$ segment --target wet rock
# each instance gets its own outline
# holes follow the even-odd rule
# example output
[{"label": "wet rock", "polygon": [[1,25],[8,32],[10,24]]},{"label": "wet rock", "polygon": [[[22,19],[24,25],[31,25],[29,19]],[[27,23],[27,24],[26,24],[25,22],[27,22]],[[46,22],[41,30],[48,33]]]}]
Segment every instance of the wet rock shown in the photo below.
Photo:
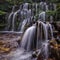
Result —
[{"label": "wet rock", "polygon": [[20,41],[20,36],[16,35],[8,34],[0,34],[0,53],[9,53],[10,51],[15,49],[18,48],[18,42],[16,41]]},{"label": "wet rock", "polygon": [[60,44],[58,44],[56,40],[52,40],[51,42],[50,40],[50,46],[51,50],[50,48],[51,52],[51,57],[55,59],[56,60],[60,60]]}]

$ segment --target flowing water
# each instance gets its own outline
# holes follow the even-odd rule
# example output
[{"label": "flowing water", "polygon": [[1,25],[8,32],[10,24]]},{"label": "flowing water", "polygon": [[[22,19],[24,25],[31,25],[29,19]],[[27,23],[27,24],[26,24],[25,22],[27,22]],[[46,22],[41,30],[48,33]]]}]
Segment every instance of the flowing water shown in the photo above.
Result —
[{"label": "flowing water", "polygon": [[31,18],[32,14],[32,10],[30,9],[29,9],[27,14],[27,18]]},{"label": "flowing water", "polygon": [[[40,9],[44,11],[40,13],[38,17],[39,18],[38,21],[39,19],[38,23],[38,27],[36,24],[32,25],[32,9],[28,9],[29,3],[25,3],[23,4],[23,8],[18,10],[15,12],[14,11],[14,6],[12,10],[12,11],[9,16],[8,19],[8,25],[9,23],[8,28],[9,30],[11,24],[12,26],[11,25],[12,29],[11,27],[11,32],[12,34],[15,30],[16,26],[15,25],[16,17],[19,13],[20,14],[19,18],[20,16],[22,21],[18,23],[20,24],[19,25],[17,29],[18,29],[19,33],[22,32],[24,32],[22,39],[20,43],[20,45],[17,49],[16,51],[12,51],[10,56],[8,53],[7,57],[11,59],[8,60],[36,60],[32,58],[33,51],[35,50],[35,51],[39,49],[40,49],[43,56],[43,60],[48,60],[49,54],[49,47],[48,49],[49,45],[49,32],[48,32],[50,29],[51,39],[53,39],[53,32],[51,24],[47,24],[43,22],[46,22],[46,12],[44,12],[49,10],[48,7],[47,3],[45,2],[40,2]],[[37,11],[38,6],[37,8],[38,4],[36,4],[35,8],[36,6],[36,11],[35,11],[37,15],[37,13],[38,9]],[[26,29],[25,33],[24,31],[26,27],[26,25],[29,25],[30,27]],[[54,9],[56,9],[56,5],[54,5]],[[52,6],[50,8],[52,11]],[[12,25],[11,23],[11,18],[12,20]],[[52,20],[52,17],[49,18]],[[50,5],[52,5],[51,3]]]},{"label": "flowing water", "polygon": [[27,3],[23,4],[23,9],[28,9],[28,4],[30,3]]},{"label": "flowing water", "polygon": [[[24,3],[22,8],[22,6],[21,4],[19,10],[15,11],[17,12],[14,12],[15,6],[13,6],[12,11],[9,16],[8,19],[8,24],[9,24],[7,28],[8,28],[8,31],[10,27],[12,31],[14,31],[16,26],[15,25],[16,21],[15,23],[16,19],[16,17],[19,13],[20,14],[19,18],[20,16],[21,20],[22,21],[25,19],[30,18],[32,17],[31,13],[32,15],[32,9],[28,9],[29,5],[29,3]],[[39,6],[40,5],[39,9],[40,8],[43,10],[43,13],[42,11],[39,15],[39,19],[44,22],[45,22],[46,14],[44,11],[45,11],[46,11],[50,10],[48,9],[49,5],[45,2],[40,2]],[[37,8],[35,10],[37,15],[38,11],[38,4],[36,2],[35,6],[36,4],[35,8]],[[56,9],[56,5],[54,4],[53,4],[55,9]],[[22,22],[21,22],[19,24],[20,28],[22,26],[20,26]],[[52,5],[51,2],[50,5]],[[12,26],[11,24],[12,22]],[[52,8],[52,7],[51,6],[51,8]],[[17,17],[17,19],[18,19],[18,18]],[[52,18],[51,17],[51,19],[52,19]],[[19,30],[19,29],[18,28],[18,30]]]},{"label": "flowing water", "polygon": [[25,27],[27,23],[27,19],[24,19],[24,21],[22,23],[18,28],[18,30],[24,32]]},{"label": "flowing water", "polygon": [[45,12],[41,12],[39,15],[39,19],[43,22],[45,22],[45,18],[46,16]]},{"label": "flowing water", "polygon": [[[40,48],[42,50],[41,52],[43,56],[43,60],[48,60],[49,57],[49,38],[48,37],[49,34],[51,34],[51,39],[53,39],[53,30],[52,30],[52,27],[51,24],[46,24],[40,21],[37,22],[40,24],[40,26],[41,27],[40,30],[37,30],[40,31],[40,33],[38,32],[38,37],[40,35],[40,43],[39,40],[37,40],[37,45],[38,45],[37,47],[40,47]],[[48,32],[49,31],[48,28],[50,28],[50,33]],[[43,26],[43,31],[41,30]],[[43,35],[43,32],[44,32],[44,35]],[[45,38],[43,36],[45,36]],[[47,27],[48,26],[48,27]],[[39,28],[39,27],[38,27]],[[43,38],[44,38],[44,39]]]},{"label": "flowing water", "polygon": [[33,42],[35,33],[36,28],[37,27],[33,26],[28,29],[26,31],[22,39],[21,46],[23,48],[27,50],[27,51],[31,51],[31,48],[32,42],[35,43]]},{"label": "flowing water", "polygon": [[40,9],[43,10],[43,2],[40,2]]},{"label": "flowing water", "polygon": [[[30,27],[25,32],[22,38],[21,43],[20,43],[20,47],[16,51],[12,51],[10,54],[12,55],[10,55],[8,53],[7,58],[11,58],[9,60],[35,60],[35,58],[32,58],[33,50],[36,50],[37,47],[37,50],[40,49],[43,56],[43,60],[47,60],[49,56],[49,49],[48,49],[49,43],[48,42],[50,41],[48,40],[48,32],[47,32],[47,27],[46,27],[46,24],[40,21],[38,21],[38,24],[42,24],[39,26],[37,28],[40,28],[42,26],[43,27],[43,32],[44,32],[45,39],[43,40],[43,34],[42,31],[39,33],[40,34],[40,37],[41,39],[38,40],[38,39],[36,39],[36,36],[38,38],[36,34],[36,24]],[[51,26],[49,25],[50,29],[52,29]],[[39,46],[40,48],[38,48]],[[42,28],[39,31],[41,30]],[[42,34],[42,37],[41,34]],[[40,46],[41,43],[41,46]],[[38,45],[36,46],[36,45]],[[52,31],[52,30],[51,30]],[[37,33],[38,34],[38,33]],[[39,52],[38,52],[39,53]]]},{"label": "flowing water", "polygon": [[[15,29],[15,20],[18,13],[20,13],[20,18],[21,16],[22,20],[26,18],[27,17],[27,13],[28,11],[29,10],[25,9],[21,11],[20,9],[14,13],[12,23],[12,31],[16,30]],[[20,21],[20,23],[21,23],[21,22]]]},{"label": "flowing water", "polygon": [[[36,41],[35,37],[36,33],[35,35],[36,31],[36,25],[32,25],[34,26],[29,27],[24,34],[20,45],[20,49],[19,47],[16,51],[13,51],[9,54],[6,56],[11,59],[8,60],[18,60],[16,59],[21,60],[35,60],[35,57],[34,59],[32,58],[33,50],[35,47],[34,47],[36,42],[34,41]],[[35,42],[35,43],[34,44],[34,42]]]},{"label": "flowing water", "polygon": [[[25,26],[28,24],[29,25],[32,22],[31,9],[29,9],[28,11],[26,11],[26,14],[25,14],[26,18],[22,22],[20,22],[19,26],[18,26],[18,31],[21,31],[24,32]],[[24,15],[24,13],[21,13],[21,15]],[[26,15],[27,15],[27,16]]]},{"label": "flowing water", "polygon": [[14,13],[12,23],[12,31],[16,30],[15,29],[15,20],[18,13],[20,13],[20,9]]},{"label": "flowing water", "polygon": [[50,16],[50,23],[54,22],[53,21],[53,16]]},{"label": "flowing water", "polygon": [[48,46],[49,44],[47,39],[45,42],[42,42],[42,48],[43,46],[42,50],[43,60],[48,60],[49,56],[49,51]]},{"label": "flowing water", "polygon": [[[53,38],[53,32],[52,25],[48,23],[47,24],[47,30],[49,31],[50,29],[50,36],[49,36],[52,40]],[[49,32],[48,31],[48,33],[49,33]]]},{"label": "flowing water", "polygon": [[[12,10],[12,11],[9,16],[8,21],[9,19],[9,24],[10,23],[9,25],[8,28],[10,25],[11,23],[10,22],[11,21],[11,16],[12,18],[12,29],[10,30],[14,31],[15,29],[15,25],[16,17],[19,13],[21,18],[22,16],[22,20],[24,17],[24,15],[26,19],[27,15],[28,9],[27,11],[28,7],[28,3],[25,3],[23,7],[23,8],[22,12],[20,9],[22,8],[20,7],[19,11],[18,9],[14,14],[13,10],[14,12],[14,6]],[[13,18],[12,16],[13,15]]]},{"label": "flowing water", "polygon": [[15,8],[15,6],[13,6],[12,11],[9,16],[8,19],[8,24],[7,29],[8,31],[11,25],[11,23],[13,16]]}]

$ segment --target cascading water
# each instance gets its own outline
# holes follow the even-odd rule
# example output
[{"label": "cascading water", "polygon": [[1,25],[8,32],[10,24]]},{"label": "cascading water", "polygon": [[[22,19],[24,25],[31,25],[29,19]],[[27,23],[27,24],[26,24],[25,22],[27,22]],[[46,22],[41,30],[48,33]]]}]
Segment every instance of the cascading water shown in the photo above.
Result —
[{"label": "cascading water", "polygon": [[42,42],[42,50],[43,60],[48,60],[49,55],[49,51],[48,46],[49,44],[47,40],[44,42]]},{"label": "cascading water", "polygon": [[12,31],[16,30],[15,29],[15,19],[17,15],[18,12],[19,14],[20,10],[19,10],[15,12],[13,16],[12,25]]},{"label": "cascading water", "polygon": [[50,23],[54,22],[53,21],[53,16],[50,16]]},{"label": "cascading water", "polygon": [[23,21],[19,23],[18,30],[18,31],[22,31],[23,33],[24,29],[24,28],[27,22],[28,18],[29,17],[31,16],[27,13],[30,13],[32,11],[28,10],[28,3],[24,3],[26,4],[23,4],[23,8],[20,14],[21,14],[20,18],[21,17]]},{"label": "cascading water", "polygon": [[53,40],[53,31],[52,26],[53,25],[49,24],[51,32],[51,36]]},{"label": "cascading water", "polygon": [[50,10],[48,9],[48,5],[46,5],[46,11]]},{"label": "cascading water", "polygon": [[9,30],[11,24],[12,18],[12,17],[14,13],[15,6],[13,6],[12,11],[9,16],[8,19],[8,23],[7,30]]},{"label": "cascading water", "polygon": [[33,13],[31,9],[29,9],[27,14],[27,18],[28,22],[27,20],[28,24],[30,24],[30,26],[33,21],[32,20],[33,17],[32,13]]},{"label": "cascading water", "polygon": [[[12,31],[16,30],[15,29],[15,20],[18,13],[20,14],[20,16],[22,19],[23,21],[23,18],[27,18],[28,7],[28,3],[25,3],[23,6],[23,8],[24,9],[20,10],[22,7],[20,7],[20,9],[15,12],[13,16],[12,25]],[[21,23],[21,22],[20,21],[20,23]],[[20,25],[20,24],[19,23],[19,25]]]},{"label": "cascading water", "polygon": [[[15,29],[15,19],[18,13],[20,13],[20,18],[21,16],[22,20],[26,18],[27,17],[27,13],[28,11],[29,10],[25,9],[21,11],[20,9],[14,13],[12,23],[12,31],[16,30]],[[21,22],[20,23],[18,29],[19,29]]]},{"label": "cascading water", "polygon": [[28,3],[24,3],[26,4],[23,4],[23,9],[28,9]]},{"label": "cascading water", "polygon": [[46,11],[46,5],[47,5],[45,1],[43,4],[43,11]]},{"label": "cascading water", "polygon": [[[15,52],[13,58],[11,60],[17,60],[18,57],[18,60],[22,60],[23,57],[23,60],[26,60],[25,58],[27,58],[28,57],[29,58],[29,56],[31,56],[32,55],[32,53],[26,55],[26,50],[29,53],[29,51],[32,51],[34,49],[36,50],[36,48],[39,49],[39,47],[40,45],[39,44],[41,43],[41,49],[42,49],[42,52],[41,52],[43,56],[43,60],[48,60],[48,57],[49,57],[49,49],[48,49],[49,43],[48,44],[49,40],[48,40],[48,35],[50,34],[48,33],[48,28],[50,28],[51,36],[53,40],[53,30],[52,30],[52,27],[51,24],[45,24],[44,22],[47,20],[45,18],[46,17],[46,13],[44,11],[39,14],[39,18],[41,21],[38,21],[39,24],[41,24],[41,26],[37,27],[37,29],[39,29],[41,27],[42,27],[40,30],[38,30],[38,32],[36,32],[36,25],[34,25],[30,27],[25,32],[22,39],[22,37],[21,46],[20,47],[21,49],[18,49],[19,50]],[[20,22],[19,27],[18,27],[19,33],[21,31],[21,32],[24,32],[24,29],[26,24],[30,24],[30,22],[32,22],[32,19],[31,18],[32,18],[31,12],[32,13],[32,10],[30,9],[28,10],[28,3],[23,4],[23,9],[20,10],[20,9],[18,10],[14,13],[14,9],[12,10],[11,14],[10,14],[8,19],[9,22],[8,23],[9,23],[8,28],[10,27],[11,18],[13,14],[13,20],[12,20],[12,31],[14,31],[15,30],[15,19],[18,13],[20,13],[21,16],[20,17],[22,18],[22,22]],[[44,2],[42,2],[40,3],[41,10],[46,10],[47,11],[48,10],[48,6],[46,2],[44,3]],[[36,34],[40,35],[39,37],[41,38],[39,42],[38,39],[35,39],[36,38]],[[35,7],[36,7],[36,13],[37,13],[37,3]],[[44,32],[44,37],[46,38],[43,40],[43,32]],[[41,29],[43,28],[43,32],[42,31]],[[31,60],[31,59],[27,59],[27,60]],[[51,10],[52,10],[52,7],[51,7]],[[52,20],[52,17],[51,17],[51,20]],[[56,6],[54,8],[56,8]],[[24,55],[26,55],[25,57]],[[37,46],[36,45],[37,44]],[[41,30],[41,31],[40,31]],[[41,36],[42,35],[42,36]],[[37,40],[37,41],[36,40]]]},{"label": "cascading water", "polygon": [[50,28],[50,32],[51,36],[48,36],[52,38],[50,39],[53,39],[53,32],[52,25],[48,23],[46,25],[48,26],[46,26],[48,31],[49,31],[49,27]]},{"label": "cascading water", "polygon": [[[48,39],[48,35],[47,31],[46,24],[40,21],[40,23],[38,20],[39,24],[41,24],[40,27],[42,26],[42,28],[39,29],[42,29],[43,28],[43,30],[45,38],[43,41],[43,34],[41,30],[40,33],[40,42],[37,43],[41,43],[41,48],[40,46],[43,57],[43,60],[47,59],[45,60],[47,60],[49,55],[48,44],[49,46]],[[38,28],[39,28],[39,27],[38,26]]]},{"label": "cascading water", "polygon": [[39,19],[43,22],[45,22],[46,13],[45,12],[41,12],[39,15]]},{"label": "cascading water", "polygon": [[[45,42],[42,42],[42,44],[44,56],[45,59],[48,60],[49,54],[49,48],[48,50],[49,46],[49,37],[51,37],[52,40],[53,38],[53,32],[51,24],[47,23],[49,24],[45,24],[46,28],[47,36],[46,34],[47,38]],[[49,31],[48,28],[50,28],[50,33],[47,31]],[[48,36],[51,32],[51,36],[49,36],[48,38]]]},{"label": "cascading water", "polygon": [[24,20],[21,25],[21,28],[19,25],[18,30],[24,32],[25,25],[27,24],[27,19],[24,19]]},{"label": "cascading water", "polygon": [[36,25],[32,25],[34,26],[29,27],[24,34],[21,42],[20,49],[15,50],[17,51],[12,52],[13,54],[10,60],[18,60],[16,59],[21,60],[32,60],[32,52],[34,48],[37,48],[35,47],[36,43],[36,38],[35,40],[36,36],[35,38],[36,34]]},{"label": "cascading water", "polygon": [[[10,60],[18,60],[16,59],[21,60],[33,60],[31,59],[32,55],[32,54],[31,50],[32,52],[33,48],[34,44],[33,46],[34,42],[36,30],[35,32],[36,29],[36,26],[34,25],[30,27],[29,27],[24,34],[23,38],[22,39],[20,49],[16,50],[13,54],[13,56],[12,54],[13,58],[12,56]],[[29,50],[30,52],[28,52]]]},{"label": "cascading water", "polygon": [[48,11],[48,6],[46,2],[40,2],[40,9],[44,11]]},{"label": "cascading water", "polygon": [[43,2],[40,2],[40,9],[43,10]]},{"label": "cascading water", "polygon": [[[27,9],[25,16],[27,17],[19,24],[18,30],[24,32],[25,25],[27,25],[28,24],[29,26],[32,21],[32,17],[31,12],[32,12],[30,8],[28,11]],[[23,15],[25,13],[21,14],[23,13],[20,14]],[[25,9],[24,10],[25,12]],[[26,15],[27,15],[28,16],[26,16]]]},{"label": "cascading water", "polygon": [[27,18],[30,18],[32,13],[31,9],[29,9],[27,14]]},{"label": "cascading water", "polygon": [[27,50],[27,51],[31,51],[31,50],[32,44],[31,46],[32,42],[35,43],[33,42],[35,34],[36,30],[35,32],[36,28],[36,26],[31,26],[33,27],[28,28],[25,33],[22,39],[21,44],[21,48],[23,48]]},{"label": "cascading water", "polygon": [[46,26],[46,24],[42,22],[40,22],[43,26],[44,33],[45,37],[45,40],[48,40],[48,38],[47,35],[48,37]]}]

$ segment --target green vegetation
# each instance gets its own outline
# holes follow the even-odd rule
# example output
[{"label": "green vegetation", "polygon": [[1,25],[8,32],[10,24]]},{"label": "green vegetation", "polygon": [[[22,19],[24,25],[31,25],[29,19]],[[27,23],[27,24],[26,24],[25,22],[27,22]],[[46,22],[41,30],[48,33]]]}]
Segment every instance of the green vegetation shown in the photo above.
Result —
[{"label": "green vegetation", "polygon": [[5,1],[11,4],[15,5],[19,4],[23,2],[23,0],[7,0]]},{"label": "green vegetation", "polygon": [[46,11],[47,15],[52,16],[50,15],[54,16],[56,13],[56,11],[47,11],[47,13]]},{"label": "green vegetation", "polygon": [[1,10],[0,11],[0,15],[3,15],[7,13]]}]

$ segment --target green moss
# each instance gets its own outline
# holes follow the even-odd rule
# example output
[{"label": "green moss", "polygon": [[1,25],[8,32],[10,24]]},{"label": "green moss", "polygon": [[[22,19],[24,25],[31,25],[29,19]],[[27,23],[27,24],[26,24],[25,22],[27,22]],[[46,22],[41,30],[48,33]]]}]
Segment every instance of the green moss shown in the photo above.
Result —
[{"label": "green moss", "polygon": [[46,14],[50,16],[51,14],[52,16],[56,14],[56,11],[47,11]]},{"label": "green moss", "polygon": [[0,10],[0,15],[2,15],[6,14],[6,12]]}]

